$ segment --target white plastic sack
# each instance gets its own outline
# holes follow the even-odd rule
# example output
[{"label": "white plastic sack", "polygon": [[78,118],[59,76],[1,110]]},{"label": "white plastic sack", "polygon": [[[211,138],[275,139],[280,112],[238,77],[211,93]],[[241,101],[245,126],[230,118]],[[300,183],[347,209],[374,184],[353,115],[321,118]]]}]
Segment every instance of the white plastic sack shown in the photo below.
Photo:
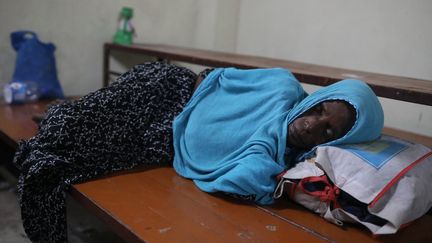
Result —
[{"label": "white plastic sack", "polygon": [[[277,198],[281,196],[283,190],[287,191],[291,198],[296,201],[334,223],[341,225],[343,221],[347,222],[357,222],[366,226],[375,234],[389,234],[394,233],[402,226],[418,218],[427,212],[432,206],[432,153],[430,149],[422,145],[409,142],[389,136],[382,136],[379,140],[369,143],[341,146],[337,147],[331,146],[323,146],[318,148],[315,163],[303,162],[285,173],[273,196]],[[385,225],[381,226],[359,220],[357,217],[333,205],[336,201],[331,199],[338,196],[338,190],[342,190],[362,202],[368,205],[368,212],[388,221]],[[295,183],[298,179],[307,180],[319,177],[327,177],[330,184],[326,194],[332,194],[324,199],[300,189],[300,183]]]}]

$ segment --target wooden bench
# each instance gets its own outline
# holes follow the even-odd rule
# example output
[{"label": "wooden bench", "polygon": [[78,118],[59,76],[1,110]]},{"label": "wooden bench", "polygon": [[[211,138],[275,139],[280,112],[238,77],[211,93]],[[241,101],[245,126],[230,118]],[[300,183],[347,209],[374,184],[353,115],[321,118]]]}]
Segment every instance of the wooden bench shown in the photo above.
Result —
[{"label": "wooden bench", "polygon": [[300,82],[322,86],[326,86],[342,79],[353,78],[362,80],[368,83],[377,95],[382,97],[432,106],[432,80],[424,80],[365,72],[308,64],[285,60],[254,56],[211,51],[156,44],[139,44],[126,46],[107,43],[104,45],[103,72],[103,86],[108,85],[110,74],[118,75],[119,73],[110,70],[110,55],[114,52],[120,52],[144,55],[154,57],[158,60],[176,61],[213,67],[263,68],[274,67],[282,67],[291,70]]},{"label": "wooden bench", "polygon": [[[354,225],[349,225],[342,228],[328,222],[318,216],[287,200],[279,200],[276,204],[269,206],[260,206],[236,200],[220,195],[207,194],[196,188],[192,182],[177,175],[172,168],[164,167],[117,174],[73,186],[71,192],[72,197],[89,209],[109,226],[115,232],[129,242],[219,242],[223,241],[230,242],[252,241],[269,242],[427,242],[432,240],[432,215],[425,215],[410,226],[394,235],[374,237],[365,229]],[[432,106],[432,82],[336,69],[302,64],[281,60],[182,48],[162,45],[143,45],[123,46],[104,44],[104,80],[107,85],[109,74],[109,56],[112,50],[148,55],[163,60],[180,61],[209,66],[233,66],[245,68],[279,66],[290,68],[302,82],[326,85],[340,79],[342,74],[362,75],[362,79],[370,83],[376,92],[383,96]],[[28,138],[36,133],[36,126],[31,120],[32,114],[41,112],[46,103],[40,103],[18,106],[0,105],[0,140],[11,148],[15,148],[17,140]],[[384,133],[395,135],[425,144],[432,147],[432,138],[425,136],[387,128]],[[366,77],[377,77],[370,80]]]}]

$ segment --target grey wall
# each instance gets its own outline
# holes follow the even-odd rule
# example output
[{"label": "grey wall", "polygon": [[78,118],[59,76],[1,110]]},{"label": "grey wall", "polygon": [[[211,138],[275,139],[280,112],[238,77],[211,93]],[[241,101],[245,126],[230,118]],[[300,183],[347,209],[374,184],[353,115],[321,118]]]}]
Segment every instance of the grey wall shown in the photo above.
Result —
[{"label": "grey wall", "polygon": [[[252,0],[242,0],[240,6],[236,52],[290,59],[303,62],[401,76],[430,80],[432,85],[432,1],[426,0],[364,0],[360,1],[348,0],[332,0],[328,1],[312,0],[301,1],[287,0],[272,0],[268,1]],[[432,135],[432,107],[385,99],[381,99],[384,108],[386,126],[394,127],[425,134]],[[317,88],[308,86],[309,92]]]}]

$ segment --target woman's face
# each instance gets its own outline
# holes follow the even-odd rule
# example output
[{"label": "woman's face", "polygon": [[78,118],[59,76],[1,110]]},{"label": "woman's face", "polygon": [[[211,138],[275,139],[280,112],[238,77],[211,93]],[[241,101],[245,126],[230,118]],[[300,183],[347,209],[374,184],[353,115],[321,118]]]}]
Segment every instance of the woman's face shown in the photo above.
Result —
[{"label": "woman's face", "polygon": [[295,147],[308,150],[317,145],[325,143],[339,138],[345,135],[350,130],[354,123],[356,118],[356,114],[354,108],[346,102],[337,100],[332,101],[325,101],[314,106],[292,122],[288,128],[288,143]]}]

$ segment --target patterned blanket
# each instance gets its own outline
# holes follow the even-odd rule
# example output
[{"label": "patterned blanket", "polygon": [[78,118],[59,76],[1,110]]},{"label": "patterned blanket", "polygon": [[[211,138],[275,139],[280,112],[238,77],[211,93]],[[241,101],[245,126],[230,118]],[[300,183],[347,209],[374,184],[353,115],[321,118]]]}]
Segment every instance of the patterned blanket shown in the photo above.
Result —
[{"label": "patterned blanket", "polygon": [[139,165],[171,163],[173,157],[172,138],[172,121],[190,98],[197,75],[190,70],[172,65],[157,62],[139,65],[122,75],[110,86],[91,93],[76,101],[69,101],[50,107],[45,118],[41,121],[39,133],[27,141],[21,141],[13,162],[21,169],[18,185],[19,198],[24,228],[30,240],[34,242],[67,242],[66,212],[65,203],[66,193],[72,183],[80,183],[93,178],[117,171],[130,169]]}]

